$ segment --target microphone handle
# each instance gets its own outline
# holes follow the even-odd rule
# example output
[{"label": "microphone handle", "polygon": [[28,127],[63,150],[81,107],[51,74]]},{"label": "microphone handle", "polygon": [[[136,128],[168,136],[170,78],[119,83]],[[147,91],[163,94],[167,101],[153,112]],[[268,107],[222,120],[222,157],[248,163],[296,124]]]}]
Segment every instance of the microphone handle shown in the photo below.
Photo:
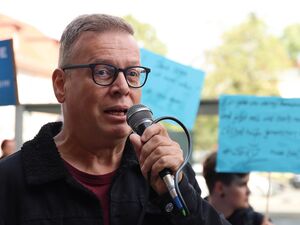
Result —
[{"label": "microphone handle", "polygon": [[163,179],[163,177],[167,175],[171,175],[171,170],[167,168],[164,168],[163,170],[159,172],[160,177]]},{"label": "microphone handle", "polygon": [[182,211],[184,208],[181,201],[180,200],[177,192],[176,191],[174,178],[171,173],[171,170],[167,168],[166,168],[159,172],[160,177],[161,177],[162,181],[163,180],[174,203],[179,210]]},{"label": "microphone handle", "polygon": [[[135,127],[134,131],[140,136],[141,136],[146,128],[150,126],[153,122],[154,121],[146,121],[148,122],[143,121],[143,123],[141,123],[137,126]],[[163,170],[159,172],[160,177],[164,180],[164,177],[168,175],[168,176],[172,177],[171,174],[171,170],[167,168],[163,169]],[[168,188],[169,190],[169,187]]]},{"label": "microphone handle", "polygon": [[[162,180],[163,180],[167,188],[169,193],[172,198],[174,203],[179,210],[183,210],[184,207],[183,206],[176,191],[175,186],[175,182],[170,169],[166,168],[159,172],[159,175]],[[133,129],[140,137],[142,135],[145,129],[153,123],[154,122],[150,120],[146,120],[141,123]]]},{"label": "microphone handle", "polygon": [[175,198],[177,193],[176,194],[174,179],[171,173],[171,170],[167,168],[164,168],[163,170],[159,172],[159,175],[160,177],[164,182],[165,183],[168,190],[172,198]]}]

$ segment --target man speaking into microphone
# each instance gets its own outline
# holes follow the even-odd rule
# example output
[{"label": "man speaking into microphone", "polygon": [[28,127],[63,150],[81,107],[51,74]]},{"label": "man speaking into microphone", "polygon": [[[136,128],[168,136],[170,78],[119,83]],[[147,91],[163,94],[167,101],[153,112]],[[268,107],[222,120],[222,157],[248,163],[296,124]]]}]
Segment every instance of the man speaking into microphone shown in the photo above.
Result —
[{"label": "man speaking into microphone", "polygon": [[[63,122],[46,123],[34,138],[23,145],[20,151],[0,161],[0,225],[55,225],[139,225],[161,224],[168,225],[219,225],[228,223],[209,204],[200,197],[200,189],[195,179],[195,175],[190,165],[185,166],[177,179],[181,195],[180,201],[188,213],[181,213],[180,209],[167,186],[168,182],[161,179],[176,173],[184,161],[182,151],[177,143],[170,139],[166,129],[158,123],[148,124],[140,135],[133,133],[126,120],[126,116],[129,109],[141,101],[141,88],[146,82],[151,70],[140,63],[140,52],[131,26],[121,18],[102,14],[92,14],[76,17],[64,30],[60,42],[58,66],[53,72],[52,77],[54,93],[62,108]],[[166,171],[170,174],[160,176],[162,171]]]}]

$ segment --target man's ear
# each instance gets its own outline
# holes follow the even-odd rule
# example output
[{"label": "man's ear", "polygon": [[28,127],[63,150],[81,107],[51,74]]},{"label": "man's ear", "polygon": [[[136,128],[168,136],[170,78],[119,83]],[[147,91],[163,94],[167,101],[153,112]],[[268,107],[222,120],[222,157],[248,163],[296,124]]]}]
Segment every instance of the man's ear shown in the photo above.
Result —
[{"label": "man's ear", "polygon": [[52,75],[52,81],[54,93],[59,103],[63,103],[65,100],[65,84],[66,80],[64,71],[62,69],[56,68],[58,69],[55,69]]},{"label": "man's ear", "polygon": [[222,198],[226,196],[225,195],[224,184],[220,181],[216,181],[214,189],[215,193]]}]

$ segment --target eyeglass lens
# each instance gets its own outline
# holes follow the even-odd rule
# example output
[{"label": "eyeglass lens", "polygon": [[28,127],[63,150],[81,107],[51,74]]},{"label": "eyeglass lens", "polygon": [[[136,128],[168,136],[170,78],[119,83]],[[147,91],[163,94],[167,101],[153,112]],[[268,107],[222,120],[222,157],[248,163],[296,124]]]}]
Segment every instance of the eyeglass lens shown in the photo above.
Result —
[{"label": "eyeglass lens", "polygon": [[[94,67],[93,72],[94,79],[97,84],[102,85],[109,85],[113,83],[117,75],[118,75],[119,69],[113,66],[99,64]],[[144,68],[140,67],[130,67],[123,70],[124,74],[129,85],[133,87],[139,87],[143,85],[145,81],[147,73],[147,72]]]}]

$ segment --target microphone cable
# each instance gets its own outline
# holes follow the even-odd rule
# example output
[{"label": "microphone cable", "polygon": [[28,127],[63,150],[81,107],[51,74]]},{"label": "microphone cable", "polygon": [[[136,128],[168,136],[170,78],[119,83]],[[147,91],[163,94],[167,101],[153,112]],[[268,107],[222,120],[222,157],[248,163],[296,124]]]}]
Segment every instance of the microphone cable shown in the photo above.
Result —
[{"label": "microphone cable", "polygon": [[188,216],[190,213],[190,212],[184,200],[180,191],[178,183],[179,183],[179,175],[182,170],[186,165],[189,161],[192,151],[192,146],[190,133],[189,132],[185,126],[181,121],[174,117],[168,116],[162,116],[164,117],[160,117],[154,120],[153,123],[157,123],[164,120],[171,120],[175,122],[179,125],[181,126],[185,133],[187,138],[187,143],[188,145],[187,152],[185,155],[184,161],[183,162],[180,166],[178,170],[176,171],[175,176],[174,183],[175,181],[175,189],[177,193],[179,200],[183,207],[184,208],[180,210],[182,215],[184,216]]}]

